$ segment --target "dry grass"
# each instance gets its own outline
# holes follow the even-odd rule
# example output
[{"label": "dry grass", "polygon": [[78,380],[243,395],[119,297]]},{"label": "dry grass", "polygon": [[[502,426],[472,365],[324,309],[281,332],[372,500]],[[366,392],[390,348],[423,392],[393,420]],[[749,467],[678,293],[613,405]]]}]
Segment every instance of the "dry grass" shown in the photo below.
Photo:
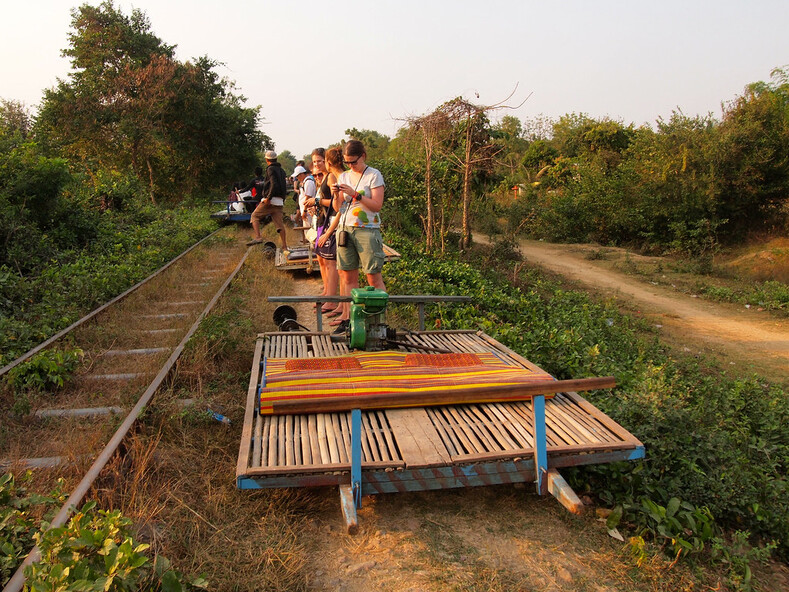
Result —
[{"label": "dry grass", "polygon": [[[127,454],[117,459],[91,493],[106,508],[119,508],[136,521],[139,535],[186,573],[206,575],[215,591],[383,590],[392,591],[478,590],[483,591],[539,590],[591,592],[681,590],[707,590],[685,569],[656,556],[638,568],[627,548],[606,535],[604,526],[591,518],[572,518],[552,498],[540,499],[527,487],[506,486],[366,497],[360,516],[360,533],[353,538],[344,533],[336,488],[242,491],[235,488],[235,469],[254,342],[259,332],[275,329],[271,316],[276,305],[265,301],[268,295],[317,294],[320,288],[317,278],[309,280],[276,271],[258,248],[253,250],[244,268],[189,347],[166,390],[157,394],[155,407],[148,411],[134,437],[127,442]],[[230,426],[214,421],[206,412],[209,407],[231,418]],[[397,324],[413,320],[413,311],[403,310]],[[311,325],[312,314],[307,304],[298,312]],[[177,403],[180,398],[194,398],[194,406],[184,408]],[[236,230],[236,235],[245,240],[246,231]],[[274,236],[271,227],[265,228],[266,237]]]}]

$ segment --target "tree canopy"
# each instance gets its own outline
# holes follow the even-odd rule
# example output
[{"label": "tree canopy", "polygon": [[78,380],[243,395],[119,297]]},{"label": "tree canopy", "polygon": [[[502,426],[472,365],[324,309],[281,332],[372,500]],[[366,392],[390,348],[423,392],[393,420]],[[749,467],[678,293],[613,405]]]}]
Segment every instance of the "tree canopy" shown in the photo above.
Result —
[{"label": "tree canopy", "polygon": [[218,78],[213,69],[218,64],[205,56],[185,63],[174,59],[174,46],[166,44],[151,31],[147,17],[137,8],[126,16],[108,0],[97,6],[83,5],[72,11],[72,32],[69,37],[70,46],[62,52],[71,59],[72,72],[53,89],[46,91],[37,123],[37,132],[49,150],[61,154],[90,171],[111,170],[132,174],[146,186],[151,200],[179,201],[183,196],[214,188],[256,165],[260,149],[273,145],[270,139],[257,129],[260,117],[259,109],[243,108],[243,97],[233,94],[231,84]]}]

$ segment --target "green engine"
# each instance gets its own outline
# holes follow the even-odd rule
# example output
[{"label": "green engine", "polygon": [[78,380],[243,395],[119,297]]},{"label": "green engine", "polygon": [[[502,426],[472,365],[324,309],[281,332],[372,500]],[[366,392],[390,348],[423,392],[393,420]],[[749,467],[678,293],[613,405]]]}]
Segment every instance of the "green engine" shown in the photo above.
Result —
[{"label": "green engine", "polygon": [[387,339],[394,337],[389,335],[390,330],[385,323],[385,311],[388,303],[389,297],[385,291],[369,286],[363,288],[356,288],[351,290],[350,323],[349,329],[350,335],[350,340],[349,344],[352,349],[360,349],[371,351],[386,349]]}]

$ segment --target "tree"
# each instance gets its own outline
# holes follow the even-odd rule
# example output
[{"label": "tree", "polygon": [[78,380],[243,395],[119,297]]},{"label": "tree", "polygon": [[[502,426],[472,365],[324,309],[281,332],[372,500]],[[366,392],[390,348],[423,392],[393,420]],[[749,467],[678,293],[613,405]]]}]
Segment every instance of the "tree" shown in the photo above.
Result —
[{"label": "tree", "polygon": [[360,140],[364,144],[367,154],[367,161],[379,161],[385,158],[387,154],[387,150],[391,139],[385,135],[373,130],[351,128],[345,130],[345,134],[350,139]]},{"label": "tree", "polygon": [[457,97],[437,108],[450,123],[452,128],[450,141],[442,144],[442,152],[461,173],[463,178],[462,191],[462,227],[461,248],[468,248],[471,244],[471,184],[473,172],[489,167],[493,158],[500,150],[491,140],[489,124],[487,112],[495,106],[480,106],[472,104],[461,97]]},{"label": "tree", "polygon": [[728,230],[731,236],[742,238],[748,231],[780,229],[786,222],[789,191],[789,70],[785,67],[773,69],[771,82],[758,82],[747,86],[744,93],[726,106],[720,128],[720,138],[715,165],[720,217],[728,219]]},{"label": "tree", "polygon": [[282,166],[287,175],[291,175],[295,169],[297,161],[296,157],[288,150],[284,150],[278,154],[278,161]]},{"label": "tree", "polygon": [[83,167],[97,184],[98,171],[114,171],[133,175],[145,182],[152,202],[159,196],[178,201],[196,190],[206,191],[226,184],[227,180],[254,166],[258,151],[271,140],[257,129],[259,109],[243,109],[243,97],[234,96],[231,84],[218,78],[213,69],[217,64],[206,57],[182,64],[174,59],[174,48],[152,34],[147,16],[136,8],[128,17],[106,0],[98,6],[83,5],[72,11],[72,32],[69,37],[70,45],[63,53],[71,59],[72,68],[67,81],[59,80],[57,88],[46,91],[36,129],[48,150],[65,155]]}]

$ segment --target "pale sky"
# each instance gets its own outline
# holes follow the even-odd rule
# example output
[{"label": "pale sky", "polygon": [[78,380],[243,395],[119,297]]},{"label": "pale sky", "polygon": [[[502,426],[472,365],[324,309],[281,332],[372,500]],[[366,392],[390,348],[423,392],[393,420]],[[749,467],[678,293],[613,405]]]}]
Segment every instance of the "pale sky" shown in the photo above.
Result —
[{"label": "pale sky", "polygon": [[[261,105],[265,132],[274,140],[278,151],[287,149],[299,156],[343,138],[347,127],[368,128],[393,137],[405,117],[425,114],[447,100],[461,95],[478,104],[497,104],[517,88],[510,105],[529,99],[516,111],[498,111],[524,119],[542,115],[554,118],[573,112],[647,125],[679,108],[686,114],[721,114],[721,103],[736,98],[750,82],[769,80],[771,69],[789,64],[788,0],[650,0],[477,1],[457,0],[345,0],[341,2],[222,0],[124,0],[115,2],[128,15],[134,7],[147,13],[153,33],[175,48],[180,61],[205,55],[224,64],[217,73],[234,81],[249,106]],[[59,55],[67,45],[74,0],[3,0],[0,24],[0,98],[16,100],[35,108],[47,89],[69,73],[69,61]]]}]

